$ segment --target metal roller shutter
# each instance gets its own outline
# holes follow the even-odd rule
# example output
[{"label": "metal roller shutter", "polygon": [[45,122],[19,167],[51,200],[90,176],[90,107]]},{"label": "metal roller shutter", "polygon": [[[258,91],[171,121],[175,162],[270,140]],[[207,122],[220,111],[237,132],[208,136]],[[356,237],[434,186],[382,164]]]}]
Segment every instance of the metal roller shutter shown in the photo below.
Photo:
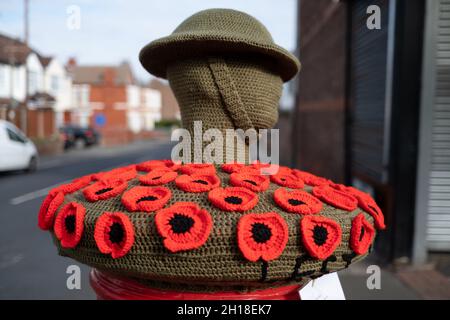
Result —
[{"label": "metal roller shutter", "polygon": [[434,30],[430,30],[432,34],[432,51],[434,49],[433,68],[424,71],[433,72],[434,90],[431,101],[423,102],[427,103],[421,108],[430,108],[431,115],[431,130],[428,131],[431,136],[428,141],[431,141],[430,150],[431,159],[428,168],[428,206],[427,239],[428,249],[435,250],[450,250],[450,0],[440,0],[436,10],[429,13],[436,22],[434,25]]},{"label": "metal roller shutter", "polygon": [[[386,181],[386,165],[385,160],[386,154],[386,120],[386,97],[388,34],[388,22],[389,18],[388,1],[359,0],[351,2],[351,63],[350,89],[351,103],[351,125],[350,129],[351,141],[351,165],[352,175],[381,183]],[[381,14],[381,29],[369,30],[366,24],[368,16],[366,12],[369,5],[379,5]]]}]

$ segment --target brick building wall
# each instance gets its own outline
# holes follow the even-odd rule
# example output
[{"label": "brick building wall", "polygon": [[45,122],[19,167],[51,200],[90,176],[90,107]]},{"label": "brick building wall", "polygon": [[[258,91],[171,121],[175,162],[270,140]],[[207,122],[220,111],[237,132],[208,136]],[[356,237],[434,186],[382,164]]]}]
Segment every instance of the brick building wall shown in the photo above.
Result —
[{"label": "brick building wall", "polygon": [[[128,141],[127,116],[126,107],[127,100],[126,85],[118,85],[115,83],[116,73],[114,68],[105,68],[103,76],[103,81],[97,84],[90,84],[90,102],[98,105],[98,107],[94,107],[93,114],[90,120],[92,126],[94,126],[100,133],[102,137],[102,143],[106,145],[121,144],[129,142]],[[95,119],[98,114],[102,114],[106,120],[105,126],[96,126]]]},{"label": "brick building wall", "polygon": [[346,34],[347,12],[345,3],[338,3],[328,0],[301,0],[298,7],[299,21],[298,25],[299,45],[299,52],[302,68],[300,72],[295,114],[295,124],[293,132],[294,152],[294,166],[332,179],[338,182],[343,182],[345,178],[345,150],[346,62]]},{"label": "brick building wall", "polygon": [[180,112],[179,108],[178,103],[174,95],[172,90],[168,84],[155,79],[150,82],[149,87],[156,90],[160,91],[162,99],[161,119],[166,120],[172,120],[180,118]]},{"label": "brick building wall", "polygon": [[63,123],[65,124],[69,124],[73,122],[73,116],[72,111],[64,111],[63,116]]}]

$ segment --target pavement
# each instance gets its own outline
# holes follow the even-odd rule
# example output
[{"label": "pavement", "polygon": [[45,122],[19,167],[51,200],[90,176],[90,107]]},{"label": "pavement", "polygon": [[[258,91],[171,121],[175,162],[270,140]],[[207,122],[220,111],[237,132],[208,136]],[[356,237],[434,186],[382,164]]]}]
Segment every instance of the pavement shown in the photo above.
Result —
[{"label": "pavement", "polygon": [[[397,273],[387,268],[378,267],[377,263],[369,258],[353,264],[348,268],[338,272],[345,296],[347,300],[416,300],[422,298],[415,290],[406,284],[398,277]],[[377,277],[376,272],[379,272],[379,278],[375,280],[373,277]]]},{"label": "pavement", "polygon": [[[58,256],[49,234],[40,230],[37,226],[37,215],[42,199],[50,189],[62,183],[83,175],[133,163],[170,157],[171,145],[160,141],[148,141],[117,147],[98,147],[89,149],[69,151],[65,154],[41,159],[40,168],[36,173],[28,174],[17,172],[0,174],[0,224],[2,228],[0,235],[0,299],[95,299],[95,295],[89,285],[89,268],[71,259]],[[372,289],[367,285],[371,261],[365,261],[352,265],[348,269],[338,273],[347,299],[416,299],[420,297],[393,273],[386,269],[381,269],[380,285]],[[79,266],[81,273],[81,289],[68,289],[67,282],[70,275],[66,271],[73,265]]]}]

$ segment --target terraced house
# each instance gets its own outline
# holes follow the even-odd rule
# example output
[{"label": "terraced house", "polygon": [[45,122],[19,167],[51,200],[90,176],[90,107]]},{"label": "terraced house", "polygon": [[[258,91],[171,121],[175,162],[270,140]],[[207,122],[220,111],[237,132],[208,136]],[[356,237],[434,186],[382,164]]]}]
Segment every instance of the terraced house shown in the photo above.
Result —
[{"label": "terraced house", "polygon": [[58,127],[64,123],[64,114],[71,111],[71,79],[63,65],[57,59],[40,54],[20,40],[0,34],[0,118],[13,122],[31,138],[46,138],[56,133]]}]

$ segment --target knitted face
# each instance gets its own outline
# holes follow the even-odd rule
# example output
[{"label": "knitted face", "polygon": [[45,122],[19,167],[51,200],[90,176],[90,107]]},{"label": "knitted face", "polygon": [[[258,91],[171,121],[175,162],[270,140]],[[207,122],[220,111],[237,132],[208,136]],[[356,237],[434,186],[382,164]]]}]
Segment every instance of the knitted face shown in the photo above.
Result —
[{"label": "knitted face", "polygon": [[278,104],[281,94],[283,82],[277,74],[271,71],[271,67],[254,58],[250,59],[240,58],[204,58],[200,59],[184,60],[171,64],[166,72],[170,84],[180,105],[183,127],[190,129],[194,120],[203,120],[203,129],[212,128],[217,128],[221,130],[235,128],[248,129],[252,127],[256,129],[272,128],[278,119]]}]

